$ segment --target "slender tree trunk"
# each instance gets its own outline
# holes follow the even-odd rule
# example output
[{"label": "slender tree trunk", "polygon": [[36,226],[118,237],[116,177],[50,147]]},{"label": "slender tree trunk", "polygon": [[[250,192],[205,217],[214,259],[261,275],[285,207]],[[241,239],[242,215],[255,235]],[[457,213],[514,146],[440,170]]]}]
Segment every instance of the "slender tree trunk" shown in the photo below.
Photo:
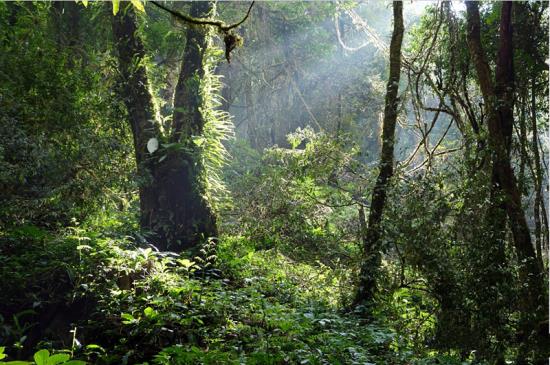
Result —
[{"label": "slender tree trunk", "polygon": [[533,330],[545,307],[543,278],[531,240],[530,232],[524,214],[521,203],[521,196],[514,173],[509,155],[510,137],[510,129],[513,125],[513,93],[513,56],[511,22],[512,2],[502,2],[499,50],[497,58],[496,72],[498,83],[494,86],[489,66],[486,60],[480,37],[480,20],[478,3],[473,1],[467,1],[468,47],[474,63],[488,116],[487,121],[489,132],[489,143],[492,153],[492,161],[497,178],[504,195],[504,201],[512,232],[514,243],[520,266],[519,271],[523,289],[521,301],[524,320],[523,330],[525,338],[529,337],[529,332]]},{"label": "slender tree trunk", "polygon": [[[519,118],[518,122],[519,126],[519,140],[520,156],[518,176],[518,189],[522,195],[525,195],[525,169],[527,164],[528,166],[529,157],[527,154],[527,145],[528,141],[527,132],[527,119],[526,100],[527,98],[526,91],[522,91],[521,93],[518,93],[518,99],[520,103]],[[525,86],[520,86],[519,89],[526,90]]]},{"label": "slender tree trunk", "polygon": [[531,106],[532,138],[532,146],[534,161],[533,160],[534,168],[535,193],[534,206],[535,236],[536,244],[537,258],[542,271],[544,268],[542,253],[543,229],[542,231],[541,217],[542,211],[541,207],[544,203],[542,194],[543,190],[543,173],[539,149],[537,120],[536,111],[536,99],[535,76],[532,77],[531,84]]},{"label": "slender tree trunk", "polygon": [[[495,93],[496,99],[501,101],[497,103],[497,110],[504,139],[505,157],[509,162],[510,160],[514,119],[513,115],[514,105],[514,78],[513,59],[512,26],[511,20],[512,12],[512,2],[502,4],[501,12],[500,45],[497,56]],[[495,239],[488,242],[495,247],[487,247],[485,251],[490,253],[490,262],[486,262],[487,274],[490,278],[488,282],[492,287],[501,288],[504,280],[508,278],[503,271],[508,265],[505,252],[507,204],[502,180],[507,178],[499,173],[499,164],[494,163],[490,166],[492,170],[491,191],[491,211],[488,211],[490,226],[493,230],[492,235]],[[497,341],[494,352],[491,356],[495,357],[497,364],[504,364],[504,342],[502,338],[506,321],[502,316],[496,316],[494,323],[498,323],[495,334]],[[503,302],[495,298],[489,305],[496,313],[501,313],[506,308],[502,307]],[[520,204],[522,194],[520,189],[516,187],[518,191]]]},{"label": "slender tree trunk", "polygon": [[260,149],[261,144],[259,140],[259,130],[258,115],[257,110],[256,101],[253,95],[253,81],[252,77],[249,81],[248,79],[249,84],[245,93],[246,108],[247,130],[247,137],[250,144],[252,148],[256,149]]},{"label": "slender tree trunk", "polygon": [[[135,15],[132,8],[114,17],[113,30],[118,50],[120,69],[124,79],[123,99],[127,107],[134,140],[134,144],[140,182],[140,224],[143,229],[154,232],[152,240],[160,250],[179,251],[193,247],[203,240],[217,235],[215,218],[205,198],[205,182],[204,169],[201,162],[201,152],[194,142],[192,137],[201,135],[205,122],[200,111],[202,104],[200,93],[201,80],[204,74],[203,56],[208,44],[207,30],[201,27],[189,27],[187,31],[187,41],[184,53],[184,58],[174,96],[174,110],[172,134],[167,142],[178,143],[180,147],[171,150],[160,149],[151,153],[147,150],[147,142],[154,137],[160,144],[164,140],[155,121],[155,115],[145,67],[142,62],[145,55],[144,47],[136,32]],[[210,2],[194,2],[191,6],[191,16],[200,17],[208,14],[212,8]]]},{"label": "slender tree trunk", "polygon": [[384,210],[389,182],[393,175],[395,130],[398,111],[398,91],[401,69],[401,49],[404,31],[403,18],[403,3],[399,1],[393,1],[393,9],[394,25],[390,47],[390,71],[386,91],[382,138],[382,148],[379,165],[379,174],[373,191],[368,221],[368,228],[363,241],[365,258],[361,267],[358,290],[354,302],[355,306],[362,305],[368,307],[373,301],[376,290],[376,284],[381,262],[381,242],[382,228],[381,224]]}]

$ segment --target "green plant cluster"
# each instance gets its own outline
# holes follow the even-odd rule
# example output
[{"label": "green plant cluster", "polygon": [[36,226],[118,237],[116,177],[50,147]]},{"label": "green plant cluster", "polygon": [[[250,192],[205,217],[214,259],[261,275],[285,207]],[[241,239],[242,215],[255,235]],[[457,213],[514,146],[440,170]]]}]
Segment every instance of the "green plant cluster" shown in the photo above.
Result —
[{"label": "green plant cluster", "polygon": [[[27,361],[10,361],[4,362],[0,361],[1,364],[22,365],[85,365],[86,362],[79,360],[70,360],[71,356],[65,353],[59,353],[50,355],[49,351],[44,349],[36,352],[33,357],[34,361],[33,362]],[[4,352],[5,347],[0,347],[0,360],[1,360],[7,356]]]},{"label": "green plant cluster", "polygon": [[[59,235],[47,234],[37,228],[26,227],[3,234],[1,242],[9,242],[12,249],[25,250],[20,259],[7,261],[2,264],[2,292],[17,299],[17,308],[34,308],[31,313],[14,313],[11,318],[4,315],[2,325],[2,341],[9,345],[7,353],[12,354],[25,344],[25,336],[34,337],[34,331],[40,331],[41,346],[52,348],[72,348],[75,357],[89,363],[106,364],[281,364],[292,363],[315,364],[400,364],[405,359],[414,360],[412,353],[401,351],[396,333],[381,323],[366,324],[352,313],[338,311],[339,292],[350,289],[342,286],[338,272],[320,263],[297,263],[276,249],[257,249],[253,242],[241,237],[227,237],[220,242],[215,251],[205,251],[193,259],[158,252],[138,244],[139,238],[130,238],[122,234],[107,235],[97,230],[103,227],[90,224],[72,228]],[[53,305],[56,300],[58,307],[71,311],[75,305],[87,307],[85,314],[75,317],[73,322],[58,327],[56,323],[39,323],[44,308]],[[25,271],[19,265],[30,260],[44,264]],[[25,287],[26,297],[18,298],[13,294]],[[56,286],[63,286],[62,292],[56,292]],[[68,333],[53,333],[44,328]],[[65,354],[54,357],[67,360]]]}]

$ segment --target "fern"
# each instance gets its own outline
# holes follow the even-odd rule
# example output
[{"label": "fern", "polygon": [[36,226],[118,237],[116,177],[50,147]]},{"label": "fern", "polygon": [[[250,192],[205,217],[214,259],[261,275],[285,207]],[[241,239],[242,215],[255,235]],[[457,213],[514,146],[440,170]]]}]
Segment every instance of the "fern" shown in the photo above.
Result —
[{"label": "fern", "polygon": [[212,41],[210,40],[203,59],[204,77],[201,83],[201,87],[200,91],[202,100],[201,112],[205,122],[203,134],[200,138],[200,143],[202,150],[201,159],[205,170],[206,194],[206,198],[209,202],[214,210],[218,210],[225,204],[230,204],[230,196],[221,176],[221,170],[224,165],[228,163],[230,155],[223,142],[235,137],[234,136],[234,127],[229,113],[220,109],[222,102],[221,92],[222,84],[220,75],[215,75],[214,70],[217,62],[223,54],[223,51],[212,45]]}]

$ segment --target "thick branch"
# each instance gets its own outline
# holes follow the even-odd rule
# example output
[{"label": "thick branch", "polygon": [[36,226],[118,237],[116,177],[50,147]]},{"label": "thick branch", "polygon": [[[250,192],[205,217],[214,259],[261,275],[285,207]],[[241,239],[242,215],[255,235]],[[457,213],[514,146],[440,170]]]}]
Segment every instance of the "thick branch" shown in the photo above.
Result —
[{"label": "thick branch", "polygon": [[232,29],[236,28],[242,24],[246,21],[250,14],[255,1],[252,1],[248,10],[244,18],[240,21],[236,23],[232,24],[227,24],[221,20],[204,18],[197,18],[187,15],[181,13],[165,6],[156,1],[149,1],[153,4],[163,10],[169,13],[178,19],[187,23],[198,25],[208,25],[212,26],[217,27],[220,32],[226,33]]}]

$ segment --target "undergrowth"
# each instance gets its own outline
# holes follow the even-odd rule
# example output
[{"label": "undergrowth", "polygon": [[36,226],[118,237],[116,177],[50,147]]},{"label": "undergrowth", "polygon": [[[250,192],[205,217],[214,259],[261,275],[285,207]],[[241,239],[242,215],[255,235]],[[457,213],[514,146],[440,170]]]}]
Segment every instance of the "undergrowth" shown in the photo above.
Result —
[{"label": "undergrowth", "polygon": [[[403,364],[417,361],[411,351],[404,351],[398,335],[384,323],[364,323],[352,313],[346,313],[342,308],[342,299],[347,295],[346,274],[321,264],[294,262],[276,249],[256,250],[253,242],[239,237],[226,237],[215,247],[206,247],[201,256],[195,257],[158,252],[142,242],[144,238],[125,235],[123,223],[100,221],[102,227],[118,227],[113,230],[76,226],[54,234],[32,226],[21,227],[1,233],[0,269],[2,297],[0,324],[0,344],[5,345],[8,359],[29,359],[37,349],[47,349],[54,352],[64,349],[76,358],[95,364]],[[417,360],[423,364],[441,361],[450,364],[456,362],[442,359]]]}]

